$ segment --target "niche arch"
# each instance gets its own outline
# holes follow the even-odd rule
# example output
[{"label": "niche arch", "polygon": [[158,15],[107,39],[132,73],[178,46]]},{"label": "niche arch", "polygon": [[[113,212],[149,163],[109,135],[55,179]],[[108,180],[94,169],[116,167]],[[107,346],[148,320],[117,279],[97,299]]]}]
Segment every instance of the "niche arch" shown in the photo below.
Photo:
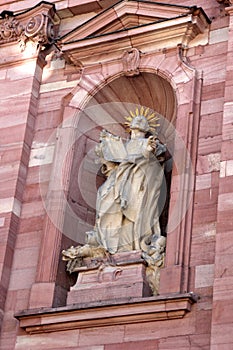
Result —
[{"label": "niche arch", "polygon": [[[182,54],[182,50],[176,48],[167,55],[163,52],[149,53],[141,57],[139,69],[140,74],[129,78],[133,80],[140,79],[140,75],[151,74],[168,86],[170,94],[173,98],[172,106],[174,106],[173,113],[169,114],[168,119],[172,121],[171,126],[175,125],[176,131],[173,146],[174,152],[173,157],[182,171],[182,177],[175,166],[172,173],[170,208],[175,215],[169,215],[166,260],[166,267],[161,270],[160,289],[160,294],[175,293],[181,293],[189,290],[189,253],[191,237],[194,179],[199,118],[201,84],[202,84],[201,76],[194,68],[189,66]],[[43,289],[46,282],[50,289],[50,296],[47,303],[41,306],[54,306],[65,305],[67,292],[70,282],[64,277],[65,264],[61,260],[61,250],[80,241],[79,236],[73,240],[62,230],[70,225],[76,229],[75,221],[70,220],[67,211],[67,195],[69,191],[74,155],[76,134],[79,123],[85,119],[80,117],[90,104],[94,104],[93,98],[99,96],[117,82],[124,80],[127,75],[122,71],[122,67],[113,63],[111,75],[109,75],[109,67],[112,63],[106,62],[105,69],[100,65],[91,68],[83,73],[77,86],[64,97],[61,104],[62,123],[57,132],[57,140],[49,189],[47,196],[47,216],[45,220],[36,281],[32,287],[31,294],[31,300],[35,300],[37,293]],[[66,158],[65,166],[61,175],[61,165]],[[181,139],[185,147],[179,147]],[[186,170],[190,168],[190,158],[192,166],[191,172]],[[184,148],[188,151],[189,156],[184,152]],[[177,206],[177,201],[183,205]],[[99,133],[95,133],[97,137],[97,141]],[[86,230],[84,226],[82,233]]]},{"label": "niche arch", "polygon": [[[171,178],[171,169],[170,160],[174,145],[174,139],[176,108],[177,103],[175,93],[170,83],[162,77],[155,73],[142,71],[140,74],[130,77],[123,75],[115,77],[91,97],[83,110],[78,112],[79,116],[77,121],[74,120],[76,132],[76,137],[72,157],[72,164],[69,179],[69,187],[67,190],[67,199],[68,209],[65,216],[63,230],[78,243],[84,243],[85,232],[89,230],[93,227],[95,219],[95,206],[97,189],[104,180],[100,174],[99,167],[94,165],[94,158],[97,158],[94,153],[94,148],[98,144],[100,131],[104,128],[111,132],[124,138],[128,137],[123,126],[124,124],[124,116],[128,114],[130,109],[133,110],[137,106],[144,106],[156,111],[165,117],[160,120],[160,131],[159,133],[161,141],[167,144],[168,149],[167,156],[166,177],[167,183],[164,183],[164,189],[169,191]],[[162,207],[165,207],[161,216],[161,229],[164,235],[166,235],[167,218],[168,212],[169,197],[168,193],[163,198],[164,202]],[[102,118],[100,113],[104,113]]]}]

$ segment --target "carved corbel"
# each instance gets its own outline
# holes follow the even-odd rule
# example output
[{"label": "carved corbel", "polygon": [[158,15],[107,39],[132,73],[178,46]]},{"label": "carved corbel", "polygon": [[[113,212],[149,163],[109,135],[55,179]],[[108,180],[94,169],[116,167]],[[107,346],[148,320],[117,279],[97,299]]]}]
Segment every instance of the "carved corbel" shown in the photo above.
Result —
[{"label": "carved corbel", "polygon": [[135,48],[131,48],[133,49],[126,50],[122,56],[123,70],[126,76],[134,76],[139,74],[140,54],[139,50]]},{"label": "carved corbel", "polygon": [[45,13],[40,13],[30,18],[28,22],[25,27],[24,35],[26,39],[26,40],[30,39],[37,44],[38,47],[44,48],[47,44],[51,44],[51,43],[54,38],[54,31],[53,27],[54,27],[51,17],[49,16]]},{"label": "carved corbel", "polygon": [[53,5],[43,2],[37,6],[26,12],[20,14],[14,15],[13,12],[7,11],[3,11],[0,15],[0,45],[13,42],[18,41],[20,45],[22,52],[24,50],[28,41],[34,42],[37,48],[44,49],[47,45],[51,44],[54,38],[54,24],[53,20],[55,13]]}]

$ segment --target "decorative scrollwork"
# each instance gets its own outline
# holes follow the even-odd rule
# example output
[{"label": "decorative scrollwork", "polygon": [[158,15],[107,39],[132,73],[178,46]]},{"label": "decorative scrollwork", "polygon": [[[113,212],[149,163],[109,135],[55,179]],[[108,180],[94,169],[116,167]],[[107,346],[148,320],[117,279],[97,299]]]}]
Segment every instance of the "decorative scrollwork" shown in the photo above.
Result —
[{"label": "decorative scrollwork", "polygon": [[54,37],[53,24],[50,18],[50,17],[43,13],[42,13],[32,17],[31,17],[25,28],[25,37],[30,38],[34,41],[41,45],[45,45],[51,42]]},{"label": "decorative scrollwork", "polygon": [[54,11],[52,5],[44,4],[40,4],[37,9],[33,8],[31,14],[29,10],[27,17],[25,14],[14,15],[11,11],[3,11],[0,15],[0,43],[9,43],[14,41],[18,41],[22,52],[24,50],[28,41],[33,41],[37,47],[37,48],[44,49],[47,45],[52,43],[54,36],[54,25],[53,21]]},{"label": "decorative scrollwork", "polygon": [[13,41],[17,40],[24,30],[23,26],[19,23],[16,18],[6,16],[6,17],[5,21],[0,24],[0,42],[4,43]]}]

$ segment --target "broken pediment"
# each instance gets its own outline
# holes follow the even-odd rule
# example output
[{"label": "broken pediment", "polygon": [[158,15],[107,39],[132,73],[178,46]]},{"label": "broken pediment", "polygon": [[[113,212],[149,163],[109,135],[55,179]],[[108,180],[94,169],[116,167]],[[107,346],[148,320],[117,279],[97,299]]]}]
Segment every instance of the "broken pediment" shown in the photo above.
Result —
[{"label": "broken pediment", "polygon": [[57,40],[57,44],[63,53],[72,53],[72,58],[81,59],[82,55],[86,56],[86,49],[92,47],[92,55],[99,49],[101,53],[115,50],[117,44],[117,50],[126,49],[130,47],[136,47],[143,50],[148,42],[153,49],[162,49],[171,47],[175,47],[179,44],[187,46],[190,41],[200,33],[203,33],[210,22],[206,14],[202,9],[195,6],[190,7],[167,4],[163,4],[151,1],[133,0],[122,0],[113,6],[105,10],[74,29]]}]

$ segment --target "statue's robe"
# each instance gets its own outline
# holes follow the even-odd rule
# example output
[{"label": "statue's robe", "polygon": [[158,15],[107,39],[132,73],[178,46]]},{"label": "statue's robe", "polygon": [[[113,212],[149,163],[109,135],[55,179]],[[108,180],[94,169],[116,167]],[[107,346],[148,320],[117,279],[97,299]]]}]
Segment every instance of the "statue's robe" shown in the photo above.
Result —
[{"label": "statue's robe", "polygon": [[[130,139],[125,145],[125,152],[120,151],[124,158],[119,164],[111,173],[103,185],[98,189],[97,200],[96,232],[99,243],[111,253],[141,249],[140,244],[142,238],[149,237],[153,234],[160,235],[158,199],[159,200],[161,186],[164,174],[163,167],[154,154],[147,150],[148,139],[144,138]],[[108,161],[114,161],[114,156],[109,156],[111,150],[105,148],[109,145],[103,144],[108,155]],[[117,155],[119,163],[120,155]]]}]

